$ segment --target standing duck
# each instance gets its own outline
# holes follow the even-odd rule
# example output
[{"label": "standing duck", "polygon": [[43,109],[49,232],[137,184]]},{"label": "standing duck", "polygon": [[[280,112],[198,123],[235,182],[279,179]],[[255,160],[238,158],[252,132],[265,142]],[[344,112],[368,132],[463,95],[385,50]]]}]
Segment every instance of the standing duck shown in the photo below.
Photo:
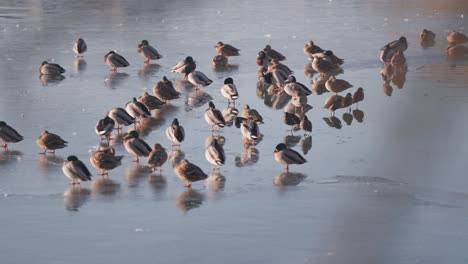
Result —
[{"label": "standing duck", "polygon": [[315,42],[311,41],[308,41],[304,46],[303,50],[306,55],[311,58],[313,57],[312,55],[316,53],[320,53],[324,52],[324,50],[318,46],[313,43]]},{"label": "standing duck", "polygon": [[314,57],[312,63],[312,68],[317,72],[321,74],[319,75],[323,78],[325,78],[327,74],[328,75],[339,70],[339,67],[332,63],[333,62],[328,61],[321,57]]},{"label": "standing duck", "polygon": [[209,107],[205,112],[204,117],[207,123],[211,126],[211,130],[212,134],[215,130],[214,131],[214,126],[218,126],[218,128],[223,128],[226,124],[222,112],[218,109],[216,109],[214,104],[211,100],[209,103]]},{"label": "standing duck", "polygon": [[259,128],[257,124],[257,123],[250,119],[242,117],[236,117],[235,121],[235,125],[236,127],[241,129],[241,131],[243,138],[250,140],[257,140],[259,137]]},{"label": "standing duck", "polygon": [[111,137],[110,137],[113,130],[115,126],[115,121],[111,118],[108,116],[109,112],[103,119],[100,119],[96,125],[95,130],[96,134],[98,134],[101,141],[103,136],[109,141],[110,141]]},{"label": "standing duck", "polygon": [[3,121],[0,121],[0,139],[5,143],[2,145],[0,145],[0,147],[3,147],[5,151],[8,150],[8,143],[11,142],[15,143],[23,140],[23,136],[19,134],[16,130]]},{"label": "standing duck", "polygon": [[217,139],[213,137],[209,137],[207,146],[205,152],[205,156],[208,162],[212,163],[212,171],[221,169],[218,167],[224,164],[226,159],[225,153],[223,147],[219,144]]},{"label": "standing duck", "polygon": [[143,140],[139,138],[139,136],[138,132],[133,130],[128,133],[123,139],[124,146],[127,151],[131,154],[136,156],[136,159],[132,161],[135,162],[139,163],[139,156],[148,157],[150,153],[152,150],[150,146]]},{"label": "standing duck", "polygon": [[58,64],[54,63],[50,63],[46,61],[43,61],[39,69],[40,74],[43,75],[60,76],[61,74],[66,72],[67,71]]},{"label": "standing duck", "polygon": [[185,136],[185,132],[183,127],[179,124],[178,118],[174,118],[173,122],[172,123],[166,130],[166,134],[167,138],[171,141],[171,147],[175,146],[179,146],[180,148],[180,143],[184,141]]},{"label": "standing duck", "polygon": [[75,156],[71,155],[73,156],[68,156],[67,160],[65,160],[62,169],[65,175],[72,180],[69,184],[73,185],[82,183],[80,182],[83,181],[91,181],[91,176],[92,176],[86,165]]},{"label": "standing duck", "polygon": [[83,56],[83,55],[87,50],[87,45],[85,41],[81,38],[78,38],[74,43],[73,48],[73,50],[78,58],[78,56]]},{"label": "standing duck", "polygon": [[163,147],[158,143],[157,143],[153,145],[153,148],[147,159],[147,164],[151,167],[153,172],[158,168],[159,168],[159,172],[162,172],[161,166],[168,160],[168,155],[165,148]]},{"label": "standing duck", "polygon": [[220,41],[215,45],[216,53],[227,57],[233,56],[237,56],[241,55],[239,53],[240,50],[231,45],[227,44],[224,44],[224,43]]},{"label": "standing duck", "polygon": [[122,126],[128,126],[135,122],[135,120],[125,109],[118,107],[119,108],[114,108],[109,112],[108,116],[114,120],[117,125],[117,130],[121,130],[122,128]]},{"label": "standing duck", "polygon": [[354,86],[350,84],[350,83],[344,80],[340,79],[336,79],[336,77],[332,76],[332,78],[331,76],[327,82],[326,80],[325,86],[328,91],[336,94],[344,91]]},{"label": "standing duck", "polygon": [[[137,100],[134,96],[131,102],[126,103],[125,108],[128,114],[134,118],[136,121],[139,117],[141,121],[141,119],[144,118],[151,116],[151,114],[146,106],[142,103],[137,101]],[[137,121],[133,123],[136,127],[136,123],[140,121]]]},{"label": "standing duck", "polygon": [[282,164],[285,164],[285,170],[288,171],[289,169],[289,165],[292,164],[303,164],[307,162],[304,157],[303,157],[296,151],[292,149],[287,147],[284,143],[279,143],[281,144],[278,144],[273,152],[273,155],[276,161]]},{"label": "standing duck", "polygon": [[176,65],[171,68],[171,72],[181,73],[184,74],[186,80],[187,78],[189,73],[193,72],[196,68],[196,64],[192,57],[191,56],[187,56],[184,60],[178,62]]},{"label": "standing duck", "polygon": [[114,51],[109,51],[104,57],[104,62],[109,65],[112,69],[112,71],[116,71],[118,67],[126,67],[130,65],[128,61],[122,56],[118,54]]},{"label": "standing duck", "polygon": [[59,136],[55,134],[51,133],[46,130],[44,130],[38,138],[36,142],[38,146],[44,149],[44,150],[41,154],[45,155],[47,150],[51,150],[51,153],[55,154],[55,150],[57,149],[61,149],[66,147],[68,142],[64,140]]},{"label": "standing duck", "polygon": [[399,50],[404,51],[407,49],[408,45],[406,38],[403,36],[399,38],[399,39],[389,43],[383,47],[382,47],[380,56],[380,60],[385,63],[390,62],[391,59],[394,54]]},{"label": "standing duck", "polygon": [[222,55],[216,55],[212,60],[212,64],[213,68],[224,68],[228,66],[228,58]]},{"label": "standing duck", "polygon": [[273,49],[272,49],[270,45],[266,45],[264,49],[263,48],[263,52],[265,52],[267,56],[273,59],[280,61],[286,60],[286,57],[284,55],[277,51]]},{"label": "standing duck", "polygon": [[232,78],[230,77],[229,77],[224,80],[224,84],[221,89],[221,93],[227,100],[228,98],[228,104],[230,104],[232,100],[232,102],[233,102],[238,99],[239,95],[235,85]]},{"label": "standing duck", "polygon": [[288,78],[287,83],[283,88],[286,93],[291,96],[307,96],[313,93],[312,92],[312,91],[306,87],[306,86],[301,83],[296,81],[296,79],[293,75],[289,75]]},{"label": "standing duck", "polygon": [[300,128],[307,133],[307,132],[311,133],[312,129],[312,123],[305,114],[300,123]]},{"label": "standing duck", "polygon": [[296,126],[300,125],[301,120],[300,119],[297,115],[289,113],[290,112],[284,112],[283,118],[283,122],[287,125],[291,126],[291,133]]},{"label": "standing duck", "polygon": [[256,109],[252,109],[248,104],[245,104],[243,108],[243,112],[242,112],[241,116],[247,119],[250,119],[257,123],[263,124],[263,118]]},{"label": "standing duck", "polygon": [[157,60],[163,57],[155,48],[151,46],[147,40],[142,40],[140,44],[138,44],[137,50],[139,54],[143,56],[146,60],[143,62],[147,64],[151,61],[149,60]]},{"label": "standing duck", "polygon": [[165,105],[165,102],[161,101],[158,97],[154,96],[151,95],[146,92],[143,92],[145,93],[137,98],[137,101],[142,103],[146,106],[149,111],[153,110],[160,109]]},{"label": "standing duck", "polygon": [[203,172],[199,167],[185,159],[183,159],[174,167],[174,171],[179,178],[187,182],[184,186],[185,187],[190,188],[192,183],[193,182],[206,179],[209,176]]},{"label": "standing duck", "polygon": [[90,157],[90,161],[93,166],[101,172],[97,175],[99,175],[103,176],[108,175],[108,171],[113,169],[121,165],[121,160],[122,160],[124,156],[116,156],[115,153],[115,149],[112,147],[106,147],[106,148],[96,150],[96,151],[92,152],[92,153]]},{"label": "standing duck", "polygon": [[353,97],[353,103],[354,103],[358,104],[356,103],[360,102],[364,100],[364,89],[361,87],[359,87],[357,91],[354,93],[352,99]]},{"label": "standing duck", "polygon": [[180,98],[181,94],[177,91],[175,89],[172,82],[168,80],[166,76],[163,76],[163,80],[158,82],[153,88],[153,92],[155,95],[157,97],[165,102],[176,99]]},{"label": "standing duck", "polygon": [[203,73],[199,71],[192,71],[188,76],[187,78],[190,83],[195,86],[195,89],[198,90],[202,87],[204,87],[210,85],[213,81],[210,79]]},{"label": "standing duck", "polygon": [[278,60],[274,59],[272,59],[268,65],[267,69],[268,69],[269,72],[272,72],[273,69],[278,69],[284,72],[285,75],[288,76],[294,73],[289,67],[284,64],[280,63]]}]

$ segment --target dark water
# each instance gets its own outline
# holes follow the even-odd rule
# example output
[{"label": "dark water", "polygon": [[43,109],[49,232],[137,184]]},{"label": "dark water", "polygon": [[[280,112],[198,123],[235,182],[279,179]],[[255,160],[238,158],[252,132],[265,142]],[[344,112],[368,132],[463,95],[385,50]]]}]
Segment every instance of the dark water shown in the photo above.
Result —
[{"label": "dark water", "polygon": [[[445,58],[446,36],[450,30],[465,31],[467,6],[461,1],[445,1],[443,5],[434,1],[313,1],[241,1],[234,4],[228,1],[79,1],[70,4],[57,1],[6,1],[0,3],[0,94],[0,117],[23,134],[26,140],[10,146],[10,152],[0,152],[0,238],[0,253],[4,263],[63,263],[142,262],[183,263],[189,262],[220,263],[463,263],[468,261],[464,245],[468,242],[466,205],[468,201],[466,118],[468,113],[467,64],[462,62],[453,67]],[[266,123],[260,128],[265,137],[255,148],[243,149],[240,132],[232,127],[224,129],[227,163],[220,169],[227,182],[217,182],[217,174],[187,191],[167,163],[161,176],[153,175],[146,167],[134,165],[121,143],[115,143],[116,152],[125,156],[122,166],[110,172],[109,180],[100,179],[93,167],[94,180],[78,189],[69,187],[61,169],[63,159],[72,154],[77,155],[91,168],[88,157],[98,142],[93,125],[112,108],[120,106],[153,87],[164,75],[179,81],[181,76],[169,72],[170,67],[188,55],[193,56],[199,69],[215,81],[201,91],[209,94],[220,109],[227,105],[219,91],[225,78],[232,75],[240,92],[237,108],[247,103],[263,114]],[[331,128],[322,118],[329,119],[329,111],[321,108],[327,95],[311,95],[308,101],[314,108],[307,114],[313,125],[311,142],[297,131],[292,138],[282,122],[282,111],[256,95],[255,55],[267,43],[289,57],[285,63],[294,70],[297,80],[310,86],[310,79],[302,72],[307,60],[302,51],[303,44],[310,39],[345,59],[343,79],[365,89],[366,99],[358,105],[365,117],[346,126],[340,109],[335,116],[341,120],[341,129]],[[200,96],[184,89],[182,98],[154,115],[141,131],[146,142],[170,146],[163,129],[177,116],[189,137],[182,147],[185,157],[208,172],[211,166],[204,158],[204,143],[209,134],[203,115],[207,106]],[[384,94],[378,57],[380,47],[404,34],[410,43],[407,52],[408,70],[401,90],[394,83],[391,98]],[[282,166],[274,161],[272,152],[276,144],[285,140],[301,153],[305,147],[306,165],[292,166],[290,175],[284,175]],[[55,156],[39,157],[35,140],[43,129],[59,134],[71,143]],[[214,72],[210,65],[216,41],[224,41],[241,49],[241,56],[230,59],[230,71]],[[43,60],[53,60],[67,69],[64,80],[40,80],[37,68]],[[153,65],[145,66],[135,47],[142,39],[147,39],[165,56]],[[130,67],[111,73],[102,58],[110,50],[116,50],[130,61]],[[436,46],[424,50],[418,43],[418,34],[425,27],[437,33]],[[82,61],[76,61],[71,48],[74,40],[81,35],[87,42],[89,50]]]}]

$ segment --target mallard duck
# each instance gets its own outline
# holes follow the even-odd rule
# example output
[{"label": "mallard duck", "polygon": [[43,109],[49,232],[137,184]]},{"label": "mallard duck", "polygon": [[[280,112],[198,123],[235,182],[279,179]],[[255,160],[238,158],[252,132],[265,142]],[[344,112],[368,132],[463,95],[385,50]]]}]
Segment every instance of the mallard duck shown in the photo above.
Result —
[{"label": "mallard duck", "polygon": [[76,56],[83,56],[83,52],[84,54],[87,50],[87,45],[85,41],[81,38],[79,38],[74,42],[73,49],[74,53],[75,51]]},{"label": "mallard duck", "polygon": [[162,172],[161,168],[164,163],[168,160],[168,155],[165,148],[163,147],[158,143],[157,143],[153,145],[153,148],[147,159],[147,164],[151,167],[153,172],[159,167],[159,172]]},{"label": "mallard duck", "polygon": [[185,159],[183,159],[174,167],[174,171],[179,178],[187,182],[184,186],[190,188],[192,183],[193,182],[206,179],[209,176],[203,172],[199,167]]},{"label": "mallard duck", "polygon": [[363,101],[364,99],[364,89],[361,87],[359,87],[355,93],[354,92],[352,99],[353,97],[353,103],[354,103],[358,104],[356,103]]},{"label": "mallard duck", "polygon": [[112,71],[116,71],[118,67],[126,67],[130,65],[128,61],[122,56],[118,54],[114,51],[109,51],[104,57],[104,62],[110,66],[111,68],[112,66]]},{"label": "mallard duck", "polygon": [[124,126],[128,126],[135,122],[135,119],[124,109],[119,107],[117,108],[113,108],[108,114],[108,116],[114,120],[117,125],[117,130],[121,130],[122,129],[122,125]]},{"label": "mallard duck", "polygon": [[467,42],[468,42],[468,37],[465,35],[461,33],[456,31],[451,31],[447,37],[447,40],[450,44],[450,42],[454,42],[456,45],[461,44]]},{"label": "mallard duck", "polygon": [[328,56],[329,59],[333,64],[338,65],[342,65],[344,62],[344,60],[338,57],[330,50],[327,50],[323,52],[326,56]]},{"label": "mallard duck", "polygon": [[266,71],[268,66],[271,61],[271,58],[263,51],[259,51],[256,58],[256,64],[261,67],[263,71]]},{"label": "mallard duck", "polygon": [[349,107],[354,103],[352,94],[351,93],[347,93],[345,97],[343,98],[342,103],[342,107],[345,108]]},{"label": "mallard duck", "polygon": [[464,58],[465,55],[468,54],[468,47],[461,45],[456,45],[455,42],[450,42],[449,45],[446,50],[447,56],[451,59],[459,59]]},{"label": "mallard duck", "polygon": [[213,81],[210,79],[203,73],[199,71],[194,71],[190,73],[187,78],[190,83],[195,86],[196,91],[202,87],[204,87],[210,85]]},{"label": "mallard duck", "polygon": [[325,86],[328,91],[336,94],[344,91],[354,86],[350,84],[350,83],[344,80],[340,79],[336,79],[336,77],[332,76],[332,78],[331,76],[327,82],[326,80]]},{"label": "mallard duck", "polygon": [[313,69],[321,75],[321,77],[325,78],[326,76],[327,75],[332,73],[338,71],[338,66],[329,61],[328,61],[321,57],[313,57],[312,66]]},{"label": "mallard duck", "polygon": [[75,156],[71,154],[64,162],[62,169],[65,175],[72,180],[70,183],[71,185],[80,184],[82,180],[83,181],[91,181],[91,176],[92,176],[86,165]]},{"label": "mallard duck", "polygon": [[45,155],[47,150],[51,150],[51,153],[55,154],[55,150],[57,149],[61,149],[66,147],[68,142],[64,140],[59,136],[55,134],[51,133],[46,130],[44,130],[38,138],[36,142],[38,146],[39,146],[45,150],[39,154],[41,154]]},{"label": "mallard duck", "polygon": [[289,75],[288,78],[287,83],[284,85],[283,90],[289,95],[293,97],[294,96],[307,96],[313,93],[312,92],[312,91],[306,87],[306,86],[301,83],[296,81],[296,79],[293,75]]},{"label": "mallard duck", "polygon": [[66,72],[67,71],[58,64],[54,63],[50,63],[46,61],[43,61],[40,66],[39,71],[41,75],[45,75],[60,76],[61,74]]},{"label": "mallard duck", "polygon": [[218,42],[215,46],[215,47],[217,54],[222,55],[228,57],[233,56],[237,56],[241,55],[239,53],[240,50],[228,44],[224,44],[223,42]]},{"label": "mallard duck", "polygon": [[222,68],[227,67],[228,63],[228,58],[222,55],[216,55],[212,60],[212,64],[214,68]]},{"label": "mallard duck", "polygon": [[312,55],[316,53],[322,53],[324,50],[318,46],[313,43],[315,42],[311,41],[308,41],[304,46],[303,50],[306,55],[311,58],[312,58]]},{"label": "mallard duck", "polygon": [[232,126],[235,118],[238,116],[239,112],[240,111],[236,108],[232,106],[229,106],[222,110],[223,117],[226,123],[226,126]]},{"label": "mallard duck", "polygon": [[311,133],[312,129],[312,124],[311,122],[306,115],[304,115],[300,123],[300,128],[307,133],[307,132]]},{"label": "mallard duck", "polygon": [[426,29],[422,29],[424,30],[420,33],[420,41],[423,42],[432,42],[434,41],[436,36],[435,33],[429,30]]},{"label": "mallard duck", "polygon": [[390,61],[393,55],[399,50],[404,51],[407,49],[408,45],[406,38],[402,36],[399,39],[389,43],[383,47],[382,47],[380,56],[380,60],[385,63]]},{"label": "mallard duck", "polygon": [[256,122],[250,119],[242,117],[236,117],[235,121],[235,125],[236,127],[241,129],[241,131],[243,138],[245,138],[249,140],[257,140],[259,137],[259,128]]},{"label": "mallard duck", "polygon": [[229,77],[224,80],[224,84],[221,88],[221,93],[227,100],[228,98],[228,104],[231,103],[232,100],[233,102],[238,99],[239,95],[235,85],[232,78],[230,77]]},{"label": "mallard duck", "polygon": [[[151,116],[151,114],[146,106],[142,103],[137,101],[137,100],[134,96],[131,102],[126,103],[125,108],[128,114],[134,118],[136,120],[144,118]],[[140,122],[138,121],[137,121],[133,123],[135,124],[135,127],[137,122]]]},{"label": "mallard duck", "polygon": [[390,63],[393,67],[398,68],[399,68],[403,67],[406,63],[406,59],[403,53],[403,51],[399,50],[391,57]]},{"label": "mallard duck", "polygon": [[273,59],[280,61],[286,60],[286,57],[279,52],[273,49],[272,49],[270,45],[266,45],[264,49],[263,50],[266,54],[268,56]]},{"label": "mallard duck", "polygon": [[257,123],[259,123],[263,124],[263,118],[256,109],[252,109],[248,104],[245,104],[243,108],[243,110],[241,116],[247,119],[250,119]]},{"label": "mallard duck", "polygon": [[289,113],[290,112],[284,112],[283,117],[283,122],[287,125],[291,126],[291,131],[292,133],[293,129],[299,125],[301,120],[300,119],[297,115]]},{"label": "mallard duck", "polygon": [[155,48],[151,46],[147,40],[142,40],[140,44],[138,44],[137,50],[139,54],[143,56],[146,60],[145,59],[144,63],[149,63],[151,59],[152,60],[157,60],[163,57]]},{"label": "mallard duck", "polygon": [[171,72],[181,73],[184,74],[186,80],[187,78],[189,73],[193,72],[196,68],[196,64],[192,57],[191,56],[187,56],[185,59],[177,63],[176,65],[171,68]]},{"label": "mallard duck", "polygon": [[267,69],[270,73],[273,69],[278,69],[284,72],[285,75],[288,76],[294,73],[289,67],[284,64],[280,63],[278,60],[274,59],[272,59],[268,65],[267,68]]},{"label": "mallard duck", "polygon": [[103,136],[107,138],[107,139],[109,142],[111,138],[110,137],[113,130],[115,126],[115,121],[111,118],[108,116],[109,112],[103,119],[100,119],[96,125],[95,130],[96,134],[98,134],[101,141]]},{"label": "mallard duck", "polygon": [[122,160],[124,156],[116,156],[115,153],[115,149],[112,147],[104,147],[106,148],[99,149],[93,152],[92,153],[90,157],[90,161],[93,166],[101,172],[97,175],[105,176],[103,175],[108,175],[108,171],[113,169],[121,165],[121,160]]},{"label": "mallard duck", "polygon": [[136,156],[136,159],[132,161],[135,162],[139,163],[139,156],[148,157],[150,153],[152,150],[150,146],[143,140],[139,138],[139,136],[138,132],[133,130],[128,133],[123,139],[124,146],[127,151],[131,154]]},{"label": "mallard duck", "polygon": [[167,138],[171,141],[171,147],[176,146],[180,146],[180,143],[184,141],[185,136],[185,132],[183,127],[179,124],[178,118],[174,118],[174,119],[172,123],[166,130],[166,134]]},{"label": "mallard duck", "polygon": [[344,97],[343,97],[339,95],[332,95],[327,98],[323,107],[323,108],[328,109],[334,114],[335,110],[339,109],[343,107],[343,103]]},{"label": "mallard duck", "polygon": [[0,139],[5,143],[2,145],[0,145],[0,147],[3,147],[5,151],[8,150],[8,143],[11,142],[15,143],[23,140],[23,136],[19,134],[16,130],[3,121],[0,121]]},{"label": "mallard duck", "polygon": [[144,94],[138,97],[137,100],[138,101],[144,104],[147,108],[147,109],[151,111],[152,110],[161,109],[165,104],[165,102],[161,101],[158,97],[154,96],[151,95],[146,92],[144,92]]},{"label": "mallard duck", "polygon": [[283,87],[288,77],[288,76],[284,71],[280,69],[275,67],[270,70],[266,72],[262,72],[262,77],[266,82],[270,84],[275,83],[279,88]]},{"label": "mallard duck", "polygon": [[163,80],[158,82],[154,87],[153,90],[154,95],[165,102],[176,99],[180,98],[180,93],[176,91],[174,87],[172,81],[168,80],[166,76],[163,76]]},{"label": "mallard duck", "polygon": [[214,104],[211,100],[209,103],[209,107],[205,112],[204,117],[206,121],[211,127],[211,132],[214,132],[214,126],[218,126],[219,128],[223,128],[226,124],[226,123],[223,116],[221,111],[218,109],[216,109]]},{"label": "mallard duck", "polygon": [[287,147],[284,143],[279,143],[281,144],[278,144],[273,152],[273,155],[276,161],[282,164],[285,164],[285,170],[288,171],[289,169],[289,165],[292,164],[303,164],[307,162],[298,152],[292,149]]},{"label": "mallard duck", "polygon": [[216,138],[212,137],[211,137],[207,140],[209,140],[208,145],[206,148],[205,152],[205,156],[208,162],[212,163],[212,170],[219,170],[220,168],[219,166],[223,165],[225,162],[226,158],[225,153],[223,148],[218,142]]}]

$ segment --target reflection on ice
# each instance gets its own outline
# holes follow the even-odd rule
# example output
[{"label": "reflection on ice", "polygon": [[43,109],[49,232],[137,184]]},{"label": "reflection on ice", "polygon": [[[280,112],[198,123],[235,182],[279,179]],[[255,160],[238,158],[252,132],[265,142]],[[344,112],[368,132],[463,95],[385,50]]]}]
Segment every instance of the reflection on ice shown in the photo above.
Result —
[{"label": "reflection on ice", "polygon": [[117,87],[122,85],[126,78],[127,79],[129,76],[130,75],[124,72],[111,72],[110,74],[105,77],[104,82],[106,86],[112,89],[116,89]]},{"label": "reflection on ice", "polygon": [[67,210],[74,211],[78,211],[78,209],[88,201],[90,196],[91,192],[89,189],[80,187],[73,187],[64,192],[63,197],[64,195],[64,205]]},{"label": "reflection on ice", "polygon": [[205,199],[205,195],[200,192],[191,188],[188,189],[178,194],[176,198],[176,204],[182,211],[187,212],[192,209],[200,207]]},{"label": "reflection on ice", "polygon": [[131,187],[137,187],[140,181],[141,180],[145,178],[150,172],[151,174],[151,170],[149,167],[145,166],[136,165],[129,168],[127,168],[126,174],[126,178],[128,182],[128,186]]},{"label": "reflection on ice", "polygon": [[217,192],[223,190],[225,185],[226,179],[227,178],[220,173],[218,172],[212,172],[212,174],[207,178],[206,182],[208,190],[212,191],[213,192]]},{"label": "reflection on ice", "polygon": [[193,91],[187,95],[186,104],[186,111],[190,111],[194,108],[198,108],[204,105],[210,101],[214,98],[209,94],[205,92],[197,90]]},{"label": "reflection on ice", "polygon": [[16,161],[20,160],[23,155],[23,153],[19,151],[15,150],[6,150],[8,151],[4,151],[0,152],[0,164],[4,164],[8,163],[12,161]]},{"label": "reflection on ice", "polygon": [[310,150],[312,147],[312,136],[310,135],[306,135],[308,136],[304,136],[304,137],[301,141],[301,149],[304,155],[307,155]]},{"label": "reflection on ice", "polygon": [[306,175],[302,173],[286,172],[282,172],[274,178],[273,183],[278,186],[295,186],[302,182],[307,176]]},{"label": "reflection on ice", "polygon": [[241,154],[236,156],[235,159],[235,166],[237,167],[241,167],[250,166],[256,164],[259,160],[260,155],[258,149],[254,147],[247,147]]},{"label": "reflection on ice", "polygon": [[144,81],[148,81],[149,79],[149,77],[153,77],[155,76],[157,71],[159,70],[161,66],[158,64],[144,64],[144,66],[139,70],[138,71],[138,76]]},{"label": "reflection on ice", "polygon": [[41,82],[44,86],[58,84],[65,79],[65,76],[61,75],[40,75],[39,78]]},{"label": "reflection on ice", "polygon": [[87,67],[87,63],[85,59],[82,57],[75,57],[74,64],[73,63],[74,69],[74,71],[77,73],[84,73]]},{"label": "reflection on ice", "polygon": [[117,182],[111,179],[107,178],[100,178],[102,179],[97,179],[92,181],[91,185],[91,189],[92,193],[94,193],[106,196],[110,196],[115,195],[120,188],[120,184]]},{"label": "reflection on ice", "polygon": [[152,188],[155,193],[160,193],[165,191],[167,187],[167,178],[164,176],[160,174],[152,174],[147,177],[147,181],[148,183]]}]

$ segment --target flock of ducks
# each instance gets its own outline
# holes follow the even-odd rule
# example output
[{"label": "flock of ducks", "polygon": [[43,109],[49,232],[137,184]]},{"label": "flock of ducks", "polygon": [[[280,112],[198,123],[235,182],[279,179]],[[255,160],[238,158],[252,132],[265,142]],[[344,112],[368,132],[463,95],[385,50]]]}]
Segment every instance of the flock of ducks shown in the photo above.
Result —
[{"label": "flock of ducks", "polygon": [[[313,107],[308,104],[308,98],[314,91],[319,95],[326,92],[333,93],[326,99],[323,107],[330,110],[332,116],[327,120],[334,124],[335,111],[339,109],[347,109],[343,117],[346,122],[351,118],[351,105],[364,101],[364,89],[360,87],[352,93],[347,91],[354,86],[347,81],[336,77],[343,72],[342,66],[344,61],[329,50],[322,49],[312,41],[307,41],[303,50],[310,61],[306,64],[305,73],[310,76],[318,72],[319,77],[313,81],[312,89],[297,81],[292,70],[281,62],[286,60],[285,56],[268,45],[259,51],[256,59],[258,80],[257,89],[263,97],[278,98],[273,104],[278,104],[277,108],[284,108],[283,117],[284,123],[291,127],[291,133],[297,130],[305,131],[305,137],[309,137],[312,130],[312,124],[306,113]],[[113,138],[113,131],[117,130],[117,136],[122,135],[124,148],[136,158],[132,161],[139,163],[142,157],[146,158],[146,163],[152,170],[161,172],[161,168],[168,160],[168,154],[160,142],[151,146],[141,138],[136,129],[142,120],[151,116],[151,111],[160,109],[170,101],[181,98],[181,93],[176,90],[172,82],[165,76],[153,88],[153,96],[146,92],[141,96],[132,98],[124,107],[113,108],[96,124],[95,129],[101,141],[112,142]],[[248,146],[254,146],[260,142],[263,136],[260,132],[260,127],[264,122],[260,113],[245,103],[241,113],[235,107],[235,102],[240,98],[233,77],[227,77],[219,91],[228,103],[228,112],[218,110],[211,100],[203,116],[210,129],[211,136],[205,144],[205,156],[212,166],[212,171],[217,171],[227,160],[219,134],[224,127],[234,124],[240,130],[244,144]],[[404,52],[409,46],[404,36],[387,44],[381,50],[380,59],[384,64],[381,74],[385,82],[384,89],[406,72],[407,68]],[[196,70],[197,64],[190,55],[172,67],[170,72],[181,73],[185,81],[198,90],[213,83],[204,73]],[[99,171],[98,175],[105,176],[109,171],[121,165],[123,155],[116,155],[114,148],[108,144],[91,153],[90,162]],[[181,159],[173,164],[174,173],[186,182],[185,187],[191,187],[192,182],[203,180],[209,177],[201,168],[185,159]],[[74,185],[91,179],[91,173],[87,167],[78,157],[71,155],[65,160],[62,168],[65,175],[72,180],[70,184]],[[292,164],[303,164],[307,162],[301,154],[284,143],[278,143],[273,152],[273,156],[276,161],[285,165],[286,173]],[[68,143],[58,135],[45,130],[37,139],[37,145],[43,150],[40,154],[45,155],[66,147]],[[468,37],[458,32],[451,32],[448,36],[447,56],[458,60],[468,54],[468,47],[460,45],[468,41]],[[214,68],[222,68],[227,66],[229,57],[240,55],[240,50],[229,44],[218,42],[215,46],[216,55],[212,61]],[[185,139],[185,129],[175,117],[165,131],[172,148],[180,148]],[[0,120],[0,138],[3,142],[2,147],[7,151],[9,143],[16,143],[23,140],[23,136],[5,122]],[[138,53],[145,58],[145,64],[163,57],[146,39],[136,46]],[[130,65],[124,57],[114,51],[109,51],[104,57],[104,61],[114,72]],[[40,75],[53,76],[60,76],[66,71],[59,64],[43,61],[39,69]],[[424,29],[420,36],[420,42],[423,47],[434,46],[435,35],[432,31]],[[81,37],[72,45],[76,56],[82,56],[87,50],[86,42]],[[134,130],[122,134],[123,127],[134,125]],[[356,118],[358,111],[357,107],[352,113]],[[346,92],[344,96],[339,94]]]}]

